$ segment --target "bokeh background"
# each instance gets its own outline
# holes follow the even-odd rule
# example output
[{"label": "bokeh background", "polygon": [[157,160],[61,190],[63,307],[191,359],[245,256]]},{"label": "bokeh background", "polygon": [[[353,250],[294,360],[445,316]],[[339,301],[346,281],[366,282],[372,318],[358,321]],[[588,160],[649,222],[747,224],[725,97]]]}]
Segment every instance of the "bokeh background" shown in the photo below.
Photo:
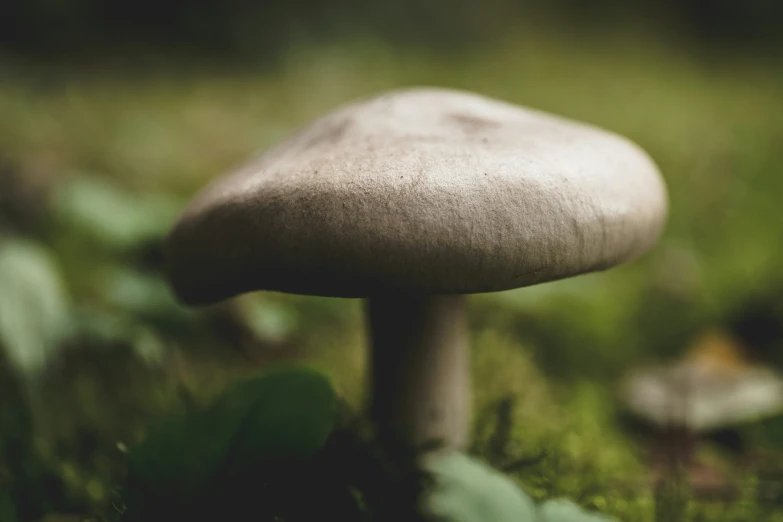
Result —
[{"label": "bokeh background", "polygon": [[[203,404],[229,379],[283,359],[302,358],[328,369],[341,393],[354,405],[362,404],[366,358],[359,301],[260,293],[200,310],[184,308],[172,296],[163,277],[160,244],[180,209],[200,187],[336,105],[386,89],[411,85],[434,85],[467,89],[598,125],[630,137],[653,155],[667,181],[671,200],[670,221],[658,247],[638,262],[602,273],[515,291],[476,296],[470,300],[476,414],[473,451],[505,469],[539,499],[562,494],[627,521],[663,520],[649,484],[644,435],[624,418],[616,384],[624,373],[649,361],[681,358],[705,332],[724,331],[736,353],[726,365],[744,359],[776,368],[783,366],[783,57],[783,4],[771,0],[555,1],[384,0],[194,1],[4,0],[0,14],[0,520],[36,520],[48,514],[87,514],[110,505],[123,473],[123,448],[143,438],[147,421]],[[682,514],[693,520],[783,520],[781,421],[776,418],[732,427],[747,447],[765,456],[731,472],[735,493],[693,498]],[[705,455],[719,470],[731,465],[736,447],[723,439],[706,443]]]}]

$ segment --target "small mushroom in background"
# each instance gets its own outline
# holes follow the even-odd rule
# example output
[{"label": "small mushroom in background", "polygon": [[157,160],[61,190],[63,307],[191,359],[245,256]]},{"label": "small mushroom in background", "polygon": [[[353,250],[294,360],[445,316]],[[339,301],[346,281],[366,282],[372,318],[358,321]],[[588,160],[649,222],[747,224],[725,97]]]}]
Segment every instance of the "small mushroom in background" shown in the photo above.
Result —
[{"label": "small mushroom in background", "polygon": [[168,239],[166,250],[171,284],[183,302],[203,306],[256,290],[364,299],[371,352],[370,412],[381,439],[420,446],[438,439],[447,449],[463,449],[468,441],[471,399],[465,295],[514,289],[606,269],[636,258],[656,243],[667,214],[667,192],[656,166],[640,148],[620,136],[587,125],[466,92],[436,88],[407,88],[352,103],[319,119],[250,164],[212,183],[188,206]]},{"label": "small mushroom in background", "polygon": [[622,385],[622,399],[629,412],[651,427],[657,437],[652,459],[654,466],[663,465],[670,472],[679,466],[685,469],[694,490],[704,492],[725,486],[725,481],[717,468],[706,466],[697,459],[697,446],[700,439],[732,427],[783,413],[783,378],[773,369],[748,361],[738,340],[724,332],[715,330],[703,333],[683,359],[673,364],[650,367],[634,371],[626,377]]}]

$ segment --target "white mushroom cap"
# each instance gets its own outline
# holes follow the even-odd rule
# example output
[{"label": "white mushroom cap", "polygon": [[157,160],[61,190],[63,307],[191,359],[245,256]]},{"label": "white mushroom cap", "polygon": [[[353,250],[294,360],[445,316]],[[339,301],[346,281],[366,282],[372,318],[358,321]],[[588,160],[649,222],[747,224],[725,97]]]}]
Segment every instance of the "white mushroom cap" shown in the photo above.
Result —
[{"label": "white mushroom cap", "polygon": [[184,301],[193,304],[209,303],[257,289],[323,296],[366,297],[388,293],[459,294],[506,290],[608,268],[638,256],[657,241],[667,214],[666,189],[655,165],[640,148],[620,136],[587,125],[466,92],[434,88],[417,88],[395,91],[348,105],[319,119],[250,164],[211,184],[188,207],[168,239],[167,255],[173,287]]},{"label": "white mushroom cap", "polygon": [[[783,413],[783,378],[772,369],[749,364],[741,360],[726,360],[725,355],[725,345],[718,344],[716,348],[710,352],[695,350],[690,357],[672,366],[663,366],[648,368],[634,372],[626,378],[623,384],[623,398],[628,408],[638,416],[660,426],[684,427],[697,431],[704,431],[756,420]],[[702,339],[703,343],[725,342],[725,337],[711,334]]]}]

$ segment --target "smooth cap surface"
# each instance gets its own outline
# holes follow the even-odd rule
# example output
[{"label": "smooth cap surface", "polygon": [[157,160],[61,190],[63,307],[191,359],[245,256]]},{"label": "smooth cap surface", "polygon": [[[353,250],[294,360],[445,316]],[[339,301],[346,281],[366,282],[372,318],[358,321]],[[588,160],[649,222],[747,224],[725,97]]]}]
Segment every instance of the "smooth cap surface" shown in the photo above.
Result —
[{"label": "smooth cap surface", "polygon": [[210,184],[187,208],[167,241],[167,257],[171,282],[183,302],[202,305],[249,291],[264,290],[323,296],[362,297],[392,293],[435,294],[476,293],[511,289],[607,268],[636,257],[656,242],[667,215],[666,189],[654,163],[639,147],[617,135],[572,121],[470,93],[436,88],[416,88],[394,91],[345,106],[321,118],[244,167]]}]

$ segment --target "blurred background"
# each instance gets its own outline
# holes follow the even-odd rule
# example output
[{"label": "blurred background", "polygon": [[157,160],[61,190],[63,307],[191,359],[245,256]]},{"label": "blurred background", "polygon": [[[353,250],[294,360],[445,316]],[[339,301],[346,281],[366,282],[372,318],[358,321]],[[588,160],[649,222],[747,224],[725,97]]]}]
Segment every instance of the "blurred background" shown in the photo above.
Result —
[{"label": "blurred background", "polygon": [[[642,414],[626,411],[617,383],[625,374],[654,361],[669,363],[687,356],[732,375],[760,366],[783,371],[783,48],[783,4],[769,0],[553,0],[397,0],[182,1],[4,0],[0,6],[0,520],[37,520],[52,514],[85,514],[110,505],[123,473],[123,448],[143,438],[147,421],[203,404],[229,379],[283,359],[302,358],[326,368],[351,404],[361,405],[366,358],[359,301],[259,293],[197,311],[178,305],[167,288],[161,265],[161,242],[183,205],[207,182],[339,104],[397,86],[430,85],[462,88],[595,124],[630,137],[648,151],[660,166],[671,193],[670,221],[658,248],[637,262],[606,272],[509,292],[476,296],[470,302],[475,398],[474,451],[510,473],[538,499],[562,494],[626,520],[663,520],[649,477],[656,473],[647,451],[660,435]],[[783,461],[780,457],[783,423],[773,412],[762,421],[735,420],[705,436],[688,511],[693,520],[783,520]]]}]

